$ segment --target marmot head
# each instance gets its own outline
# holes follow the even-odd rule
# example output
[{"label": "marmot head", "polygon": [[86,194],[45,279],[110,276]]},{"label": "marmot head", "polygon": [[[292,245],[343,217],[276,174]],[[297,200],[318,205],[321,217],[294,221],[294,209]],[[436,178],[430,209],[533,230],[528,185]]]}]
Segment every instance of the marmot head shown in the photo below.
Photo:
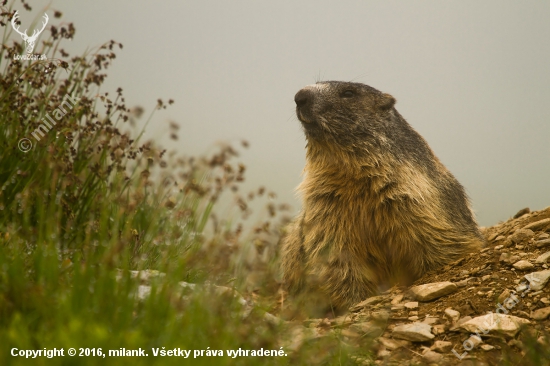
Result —
[{"label": "marmot head", "polygon": [[326,81],[307,86],[300,90],[295,96],[297,118],[302,122],[307,139],[311,141],[334,143],[348,148],[361,142],[379,143],[391,125],[391,112],[396,101],[391,95],[383,93],[369,86],[359,83],[332,81]]}]

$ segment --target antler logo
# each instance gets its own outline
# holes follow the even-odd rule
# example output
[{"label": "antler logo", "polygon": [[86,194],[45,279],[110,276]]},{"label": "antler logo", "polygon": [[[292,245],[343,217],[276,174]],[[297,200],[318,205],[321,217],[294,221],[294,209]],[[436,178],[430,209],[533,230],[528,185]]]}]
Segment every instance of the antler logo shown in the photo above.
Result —
[{"label": "antler logo", "polygon": [[19,27],[15,24],[18,16],[17,11],[16,11],[11,21],[12,26],[15,31],[20,34],[22,38],[27,44],[26,50],[27,54],[31,54],[35,46],[35,42],[39,35],[45,28],[47,24],[49,19],[47,14],[44,15],[45,20],[43,24],[42,29],[38,30],[34,29],[32,36],[27,36],[27,29],[23,32],[19,31]]}]

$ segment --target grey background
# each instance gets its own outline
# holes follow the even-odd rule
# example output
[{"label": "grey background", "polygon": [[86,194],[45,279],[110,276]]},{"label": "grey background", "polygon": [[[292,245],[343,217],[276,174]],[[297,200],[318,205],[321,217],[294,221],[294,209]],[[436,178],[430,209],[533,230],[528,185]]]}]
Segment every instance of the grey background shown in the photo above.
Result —
[{"label": "grey background", "polygon": [[[215,142],[249,140],[251,147],[241,158],[248,167],[248,188],[266,185],[297,210],[300,204],[294,193],[304,164],[305,139],[294,113],[293,96],[301,87],[319,80],[344,80],[361,82],[393,95],[398,101],[396,108],[428,142],[441,160],[466,187],[481,225],[491,225],[506,219],[525,206],[538,210],[550,205],[550,71],[550,2],[492,0],[424,1],[318,1],[242,1],[161,1],[53,0],[48,11],[51,25],[61,21],[53,18],[53,10],[63,11],[62,21],[75,23],[76,37],[68,48],[73,56],[113,38],[123,44],[102,90],[114,92],[118,86],[123,87],[128,104],[142,105],[150,112],[158,98],[173,98],[176,103],[168,110],[157,113],[147,133],[186,154],[200,154],[211,150]],[[24,29],[43,12],[50,1],[32,0],[33,12],[24,11],[20,3],[16,3]],[[168,119],[182,124],[179,142],[168,140]]]}]

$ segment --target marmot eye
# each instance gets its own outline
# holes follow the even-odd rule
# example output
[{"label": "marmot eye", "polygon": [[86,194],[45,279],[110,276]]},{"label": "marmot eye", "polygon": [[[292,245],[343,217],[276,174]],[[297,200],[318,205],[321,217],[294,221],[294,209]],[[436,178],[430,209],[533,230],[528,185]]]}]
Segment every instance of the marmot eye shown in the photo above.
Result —
[{"label": "marmot eye", "polygon": [[355,92],[351,90],[344,90],[346,91],[342,92],[341,96],[344,98],[350,98],[354,96],[355,96]]}]

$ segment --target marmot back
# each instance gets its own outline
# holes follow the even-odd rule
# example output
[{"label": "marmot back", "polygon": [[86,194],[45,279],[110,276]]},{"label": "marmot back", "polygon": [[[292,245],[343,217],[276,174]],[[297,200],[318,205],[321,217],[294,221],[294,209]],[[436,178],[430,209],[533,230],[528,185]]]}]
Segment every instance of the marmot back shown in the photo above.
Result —
[{"label": "marmot back", "polygon": [[282,264],[284,284],[292,295],[302,294],[302,301],[320,309],[329,307],[342,310],[394,284],[410,284],[426,272],[449,263],[482,246],[484,241],[479,231],[463,187],[435,156],[426,142],[394,108],[395,98],[364,84],[346,82],[328,81],[305,87],[298,92],[295,97],[297,115],[303,126],[307,140],[305,177],[298,189],[302,194],[303,208],[291,226],[283,242]]}]

